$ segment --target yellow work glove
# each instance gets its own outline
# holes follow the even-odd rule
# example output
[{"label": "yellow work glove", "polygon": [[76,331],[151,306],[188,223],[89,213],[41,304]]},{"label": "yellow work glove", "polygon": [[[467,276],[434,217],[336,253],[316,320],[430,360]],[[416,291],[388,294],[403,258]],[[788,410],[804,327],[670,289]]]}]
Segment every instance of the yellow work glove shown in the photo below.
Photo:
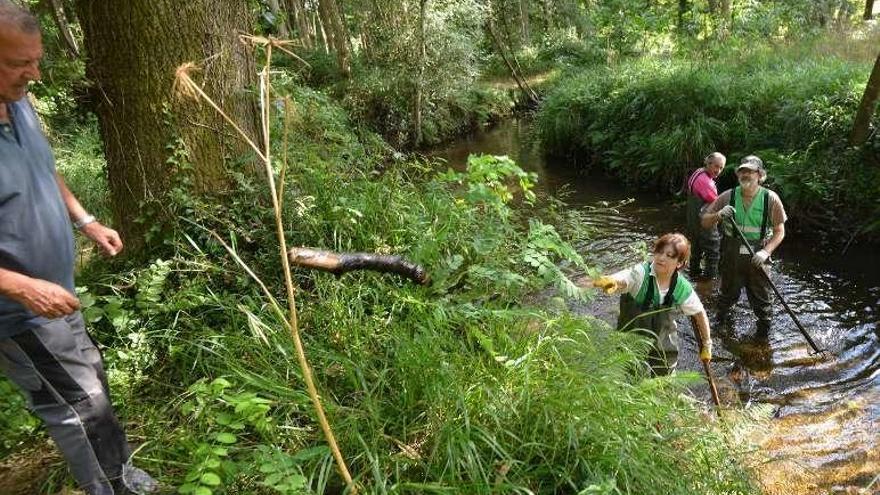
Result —
[{"label": "yellow work glove", "polygon": [[703,343],[700,353],[700,360],[704,362],[709,362],[712,358],[712,344],[711,340],[710,340]]},{"label": "yellow work glove", "polygon": [[593,286],[601,289],[607,294],[612,294],[618,290],[618,285],[617,281],[613,278],[609,276],[604,276],[597,279],[593,280]]}]

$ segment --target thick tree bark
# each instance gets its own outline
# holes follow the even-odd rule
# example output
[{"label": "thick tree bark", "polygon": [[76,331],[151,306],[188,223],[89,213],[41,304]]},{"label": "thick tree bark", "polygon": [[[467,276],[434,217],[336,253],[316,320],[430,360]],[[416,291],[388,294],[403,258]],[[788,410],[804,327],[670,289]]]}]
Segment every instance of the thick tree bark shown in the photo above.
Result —
[{"label": "thick tree bark", "polygon": [[874,4],[874,0],[866,0],[866,3],[864,13],[864,19],[867,20],[871,20],[873,17]]},{"label": "thick tree bark", "polygon": [[327,36],[327,41],[332,47],[336,55],[340,71],[344,76],[348,77],[351,71],[350,64],[350,52],[346,32],[342,20],[342,16],[338,6],[335,0],[319,0],[319,10]]},{"label": "thick tree bark", "polygon": [[141,213],[140,204],[162,201],[171,187],[172,175],[175,171],[173,147],[182,145],[192,166],[194,194],[210,192],[227,186],[227,162],[244,154],[248,149],[216,112],[201,102],[176,100],[172,94],[175,71],[180,64],[191,61],[202,65],[202,71],[194,77],[202,81],[204,89],[255,141],[259,142],[259,115],[257,103],[247,89],[256,85],[255,65],[252,53],[238,38],[238,33],[249,28],[251,16],[247,3],[234,0],[192,0],[183,3],[170,0],[77,0],[76,4],[84,35],[88,76],[94,84],[97,112],[103,137],[116,224],[130,246],[137,247],[148,226],[134,221]]},{"label": "thick tree bark", "polygon": [[855,118],[849,141],[849,145],[859,146],[865,143],[869,137],[870,125],[876,109],[878,98],[880,98],[880,54],[878,54]]}]

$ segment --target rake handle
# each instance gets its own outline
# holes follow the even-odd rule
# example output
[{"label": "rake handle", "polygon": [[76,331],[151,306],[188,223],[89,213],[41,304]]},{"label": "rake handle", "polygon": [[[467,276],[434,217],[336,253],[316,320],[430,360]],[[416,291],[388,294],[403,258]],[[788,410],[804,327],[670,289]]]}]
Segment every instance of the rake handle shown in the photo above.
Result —
[{"label": "rake handle", "polygon": [[[719,412],[719,418],[720,416],[721,405],[712,371],[709,362],[700,359],[710,388],[710,392],[714,403]],[[703,340],[697,328],[696,318],[691,316],[691,324],[698,347],[698,352],[703,346]]]}]

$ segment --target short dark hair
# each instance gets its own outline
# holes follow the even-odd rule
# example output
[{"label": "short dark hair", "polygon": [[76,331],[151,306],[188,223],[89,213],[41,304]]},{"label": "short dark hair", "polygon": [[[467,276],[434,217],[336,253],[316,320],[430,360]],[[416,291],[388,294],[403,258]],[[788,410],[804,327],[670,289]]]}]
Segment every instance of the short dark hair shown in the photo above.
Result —
[{"label": "short dark hair", "polygon": [[28,11],[22,7],[8,0],[0,0],[0,28],[7,26],[13,27],[25,33],[39,33],[40,27],[38,19]]},{"label": "short dark hair", "polygon": [[681,233],[674,232],[665,234],[656,240],[653,247],[653,253],[658,253],[663,251],[667,246],[671,246],[675,252],[676,255],[679,262],[686,264],[689,260],[691,248],[690,241]]}]

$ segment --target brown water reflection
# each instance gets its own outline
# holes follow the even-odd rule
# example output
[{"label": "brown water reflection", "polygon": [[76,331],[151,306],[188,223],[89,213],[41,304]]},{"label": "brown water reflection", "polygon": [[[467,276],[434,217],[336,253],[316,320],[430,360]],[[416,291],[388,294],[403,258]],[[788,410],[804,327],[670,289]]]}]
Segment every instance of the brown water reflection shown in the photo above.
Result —
[{"label": "brown water reflection", "polygon": [[[811,239],[791,230],[777,254],[772,279],[819,346],[828,349],[826,357],[810,355],[810,349],[789,316],[777,305],[769,342],[754,340],[755,322],[744,295],[736,309],[732,328],[712,328],[717,341],[713,369],[724,401],[744,410],[771,409],[765,428],[754,432],[754,438],[770,461],[757,468],[769,494],[880,493],[880,332],[877,313],[880,300],[880,263],[869,249],[852,249],[844,255],[827,249],[819,250]],[[684,229],[684,205],[627,190],[609,179],[578,173],[571,164],[549,161],[542,156],[527,121],[510,121],[488,132],[458,141],[435,154],[460,168],[470,153],[508,155],[526,169],[538,173],[542,192],[563,197],[571,207],[589,212],[586,222],[600,234],[579,250],[594,264],[608,271],[638,261],[638,242],[647,243],[664,232]],[[681,320],[682,368],[697,371],[696,348],[690,324]],[[599,298],[593,303],[577,306],[574,311],[613,319],[615,309],[608,298]],[[696,284],[711,316],[716,287],[711,281]],[[631,198],[636,200],[615,208],[594,209],[598,205],[616,204]],[[699,388],[694,391],[708,402],[708,390]]]}]

